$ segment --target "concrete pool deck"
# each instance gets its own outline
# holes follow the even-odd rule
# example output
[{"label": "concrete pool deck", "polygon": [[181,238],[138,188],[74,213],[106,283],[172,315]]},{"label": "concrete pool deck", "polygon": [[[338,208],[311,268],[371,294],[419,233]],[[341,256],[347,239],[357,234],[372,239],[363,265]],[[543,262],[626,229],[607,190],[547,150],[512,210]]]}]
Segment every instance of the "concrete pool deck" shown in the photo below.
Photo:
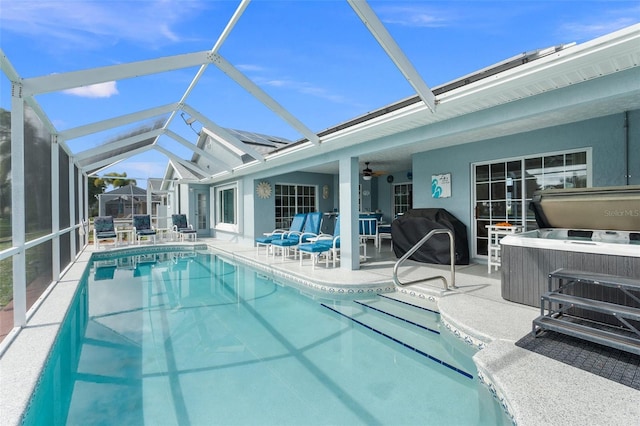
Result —
[{"label": "concrete pool deck", "polygon": [[[456,267],[456,290],[445,291],[440,280],[413,285],[400,290],[408,294],[437,299],[442,320],[457,333],[483,348],[474,356],[483,380],[503,401],[518,425],[572,425],[637,424],[640,413],[640,391],[516,346],[515,342],[531,331],[531,322],[539,313],[539,309],[509,302],[502,299],[499,273],[488,274],[486,264]],[[46,294],[46,301],[37,308],[27,324],[0,358],[0,425],[18,425],[21,414],[29,402],[29,398],[70,301],[93,252],[93,247],[87,247],[51,291]],[[370,245],[367,253],[370,257],[356,272],[320,265],[313,270],[308,259],[302,267],[297,260],[283,260],[256,254],[255,247],[210,239],[198,239],[213,249],[239,261],[257,266],[275,276],[290,277],[321,292],[379,289],[393,292],[392,275],[395,258],[386,244],[379,253]],[[429,265],[409,261],[398,271],[401,281],[406,282],[436,275],[450,276],[448,267]]]}]

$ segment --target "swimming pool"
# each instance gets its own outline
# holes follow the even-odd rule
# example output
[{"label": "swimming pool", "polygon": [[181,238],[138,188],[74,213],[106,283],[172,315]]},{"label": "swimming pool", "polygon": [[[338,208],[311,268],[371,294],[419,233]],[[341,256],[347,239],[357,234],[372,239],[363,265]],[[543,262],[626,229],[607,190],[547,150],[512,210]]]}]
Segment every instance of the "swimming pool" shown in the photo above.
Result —
[{"label": "swimming pool", "polygon": [[94,260],[79,290],[25,416],[23,424],[241,424],[245,425],[326,424],[449,424],[482,425],[509,424],[501,407],[478,381],[469,347],[440,331],[439,314],[412,307],[385,294],[331,299],[304,296],[296,287],[277,282],[263,274],[208,252],[156,252]]}]

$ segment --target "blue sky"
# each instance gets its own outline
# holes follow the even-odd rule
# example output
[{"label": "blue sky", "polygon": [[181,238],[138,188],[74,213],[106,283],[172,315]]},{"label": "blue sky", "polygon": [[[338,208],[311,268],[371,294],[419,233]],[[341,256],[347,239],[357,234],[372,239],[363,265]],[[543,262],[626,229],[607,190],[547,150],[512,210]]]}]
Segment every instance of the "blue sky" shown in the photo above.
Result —
[{"label": "blue sky", "polygon": [[[367,30],[346,1],[252,1],[218,52],[312,130],[316,132],[414,94],[412,89]],[[237,1],[188,0],[90,1],[0,0],[0,46],[19,74],[26,78],[156,58],[211,49],[238,5]],[[579,43],[640,22],[640,1],[370,1],[371,6],[427,84],[432,88],[523,52],[569,42]],[[36,98],[59,131],[180,100],[197,71],[195,67],[66,92],[41,95]],[[302,136],[215,67],[210,66],[186,102],[220,126],[282,136],[294,141]],[[139,179],[161,176],[168,160],[162,154],[146,153],[119,164],[107,171],[124,171]],[[128,127],[68,142],[72,150],[77,153],[129,131]],[[10,109],[10,85],[3,75],[0,88],[0,106]],[[179,119],[170,128],[195,143],[196,135]],[[159,145],[190,159],[188,151],[164,136]]]}]

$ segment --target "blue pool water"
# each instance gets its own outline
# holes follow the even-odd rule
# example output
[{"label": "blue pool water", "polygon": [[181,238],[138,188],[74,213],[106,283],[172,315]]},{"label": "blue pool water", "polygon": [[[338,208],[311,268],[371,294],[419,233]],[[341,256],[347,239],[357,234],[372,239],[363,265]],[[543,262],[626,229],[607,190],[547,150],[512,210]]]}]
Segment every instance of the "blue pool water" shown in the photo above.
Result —
[{"label": "blue pool water", "polygon": [[81,286],[24,419],[24,424],[121,425],[490,425],[508,424],[502,409],[479,382],[471,357],[472,349],[441,332],[438,314],[374,295],[333,300],[305,296],[293,286],[278,284],[260,273],[209,253],[155,253],[94,261]]}]

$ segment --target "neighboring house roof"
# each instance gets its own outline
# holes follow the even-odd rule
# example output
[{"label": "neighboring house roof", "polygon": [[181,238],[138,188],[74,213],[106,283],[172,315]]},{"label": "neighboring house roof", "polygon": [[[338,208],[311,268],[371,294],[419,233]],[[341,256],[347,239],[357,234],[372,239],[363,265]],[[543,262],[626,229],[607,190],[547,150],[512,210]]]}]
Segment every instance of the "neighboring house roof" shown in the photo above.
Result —
[{"label": "neighboring house roof", "polygon": [[[171,178],[175,177],[182,180],[199,180],[205,178],[205,176],[194,171],[186,167],[178,162],[170,161],[170,164],[173,168],[175,175]],[[192,161],[195,165],[197,163]]]},{"label": "neighboring house roof", "polygon": [[[240,164],[244,164],[255,160],[252,156],[246,153],[240,148],[224,144],[210,136],[208,132],[201,131],[197,144],[198,148],[205,152],[208,156],[203,156],[195,152],[190,163],[211,175],[218,173]],[[234,129],[222,129],[248,148],[261,154],[265,155],[291,145],[292,141],[281,137]],[[165,174],[165,179],[194,180],[200,180],[208,177],[188,168],[179,162],[170,160],[168,168]]]},{"label": "neighboring house roof", "polygon": [[130,184],[125,186],[113,189],[113,190],[106,192],[100,195],[137,195],[146,196],[147,193],[146,190],[132,184]]}]

